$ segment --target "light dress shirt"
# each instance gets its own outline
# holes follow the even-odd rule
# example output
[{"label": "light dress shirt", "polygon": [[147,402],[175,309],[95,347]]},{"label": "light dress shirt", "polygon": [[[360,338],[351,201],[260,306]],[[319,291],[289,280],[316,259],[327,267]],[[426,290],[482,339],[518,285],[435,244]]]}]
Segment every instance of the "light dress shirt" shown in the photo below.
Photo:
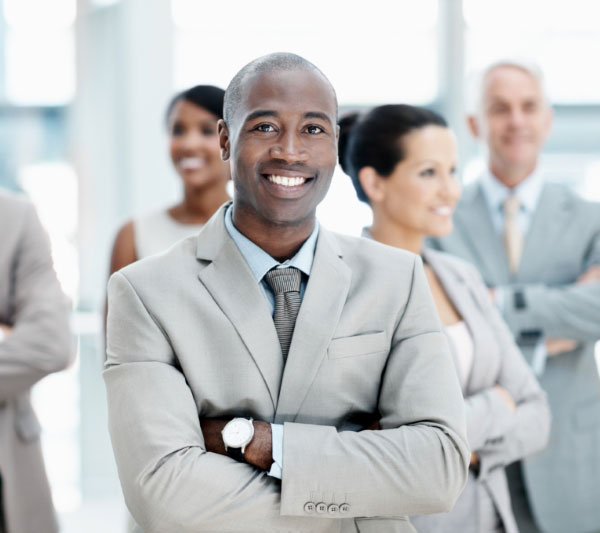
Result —
[{"label": "light dress shirt", "polygon": [[481,178],[481,183],[484,195],[490,211],[494,228],[499,235],[503,235],[505,226],[503,203],[509,195],[516,195],[520,202],[520,208],[517,217],[517,222],[523,236],[527,234],[535,213],[544,184],[542,176],[537,170],[517,186],[511,189],[502,184],[488,169]]},{"label": "light dress shirt", "polygon": [[[275,268],[283,268],[294,267],[302,271],[300,293],[300,297],[303,298],[309,276],[311,271],[319,230],[319,223],[315,220],[315,226],[311,234],[292,258],[280,263],[241,233],[235,226],[233,222],[233,204],[228,207],[225,216],[225,226],[230,236],[249,266],[267,301],[272,316],[275,308],[275,295],[265,278],[266,273]],[[283,424],[271,424],[272,436],[272,451],[273,463],[268,475],[281,479],[283,464]]]},{"label": "light dress shirt", "polygon": [[[520,204],[517,220],[521,233],[525,237],[531,225],[542,191],[544,183],[540,170],[536,170],[516,187],[510,189],[494,176],[490,170],[486,169],[481,179],[481,185],[488,208],[490,212],[494,228],[499,235],[503,237],[505,225],[505,218],[503,204],[507,197],[512,194],[518,197]],[[533,353],[532,368],[537,377],[543,373],[548,355],[545,346],[545,338],[540,338]],[[496,305],[502,312],[507,295],[503,287],[497,287],[494,292]]]}]

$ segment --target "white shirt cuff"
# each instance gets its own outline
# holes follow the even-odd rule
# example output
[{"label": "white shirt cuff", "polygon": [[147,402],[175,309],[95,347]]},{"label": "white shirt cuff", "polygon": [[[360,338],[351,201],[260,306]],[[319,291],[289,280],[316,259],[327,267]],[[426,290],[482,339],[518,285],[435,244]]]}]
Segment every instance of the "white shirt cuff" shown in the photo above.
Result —
[{"label": "white shirt cuff", "polygon": [[548,355],[547,351],[544,337],[540,337],[534,349],[531,365],[533,372],[537,377],[541,376],[544,372]]},{"label": "white shirt cuff", "polygon": [[0,343],[2,343],[4,341],[6,336],[5,335],[4,331],[0,328]]},{"label": "white shirt cuff", "polygon": [[283,436],[284,426],[281,424],[271,424],[272,438],[272,453],[273,463],[267,475],[281,479],[282,479],[283,448]]}]

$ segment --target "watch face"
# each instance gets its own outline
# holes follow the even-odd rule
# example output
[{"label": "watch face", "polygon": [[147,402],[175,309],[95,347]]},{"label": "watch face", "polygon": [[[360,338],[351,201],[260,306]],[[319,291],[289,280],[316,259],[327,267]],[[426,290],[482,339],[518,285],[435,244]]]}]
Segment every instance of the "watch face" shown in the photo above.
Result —
[{"label": "watch face", "polygon": [[253,428],[252,423],[245,419],[234,419],[229,422],[224,430],[223,439],[226,445],[233,448],[240,448],[249,442],[253,435]]}]

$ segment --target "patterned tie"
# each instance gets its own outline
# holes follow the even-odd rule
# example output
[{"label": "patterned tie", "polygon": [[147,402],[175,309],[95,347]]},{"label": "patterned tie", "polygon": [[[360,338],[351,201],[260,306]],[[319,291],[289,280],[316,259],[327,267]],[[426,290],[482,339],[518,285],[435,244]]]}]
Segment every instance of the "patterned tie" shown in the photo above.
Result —
[{"label": "patterned tie", "polygon": [[524,238],[519,226],[517,218],[521,203],[516,195],[512,194],[505,199],[503,205],[505,221],[504,244],[508,260],[510,271],[514,275],[517,271],[521,258]]},{"label": "patterned tie", "polygon": [[273,269],[266,274],[265,278],[275,294],[275,306],[273,318],[275,326],[280,343],[284,360],[287,359],[289,349],[295,325],[296,318],[301,304],[300,294],[301,276],[300,270],[291,267],[289,268],[279,268]]}]

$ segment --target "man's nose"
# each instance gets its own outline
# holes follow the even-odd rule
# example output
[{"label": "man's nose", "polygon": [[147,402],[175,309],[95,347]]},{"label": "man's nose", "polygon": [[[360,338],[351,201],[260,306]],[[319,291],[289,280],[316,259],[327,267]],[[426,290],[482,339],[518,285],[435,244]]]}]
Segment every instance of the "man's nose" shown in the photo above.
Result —
[{"label": "man's nose", "polygon": [[307,151],[298,135],[295,133],[286,133],[281,136],[276,143],[272,146],[270,151],[273,158],[284,160],[290,162],[306,161],[308,159],[308,155]]},{"label": "man's nose", "polygon": [[511,110],[510,116],[510,120],[512,124],[516,126],[520,126],[524,121],[524,114],[522,110],[518,108],[515,108]]}]

